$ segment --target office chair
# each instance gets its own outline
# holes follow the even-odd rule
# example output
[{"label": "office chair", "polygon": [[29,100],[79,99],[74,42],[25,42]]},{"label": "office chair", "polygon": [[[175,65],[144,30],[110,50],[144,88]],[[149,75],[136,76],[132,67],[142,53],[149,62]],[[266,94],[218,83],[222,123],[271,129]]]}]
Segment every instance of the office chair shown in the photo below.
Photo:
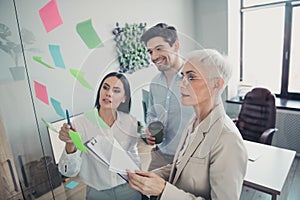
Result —
[{"label": "office chair", "polygon": [[275,128],[276,118],[276,113],[275,98],[273,94],[269,90],[265,88],[254,88],[249,92],[245,95],[238,118],[238,119],[234,121],[241,134],[243,139],[261,143],[271,145],[272,141],[273,135],[278,129]]}]

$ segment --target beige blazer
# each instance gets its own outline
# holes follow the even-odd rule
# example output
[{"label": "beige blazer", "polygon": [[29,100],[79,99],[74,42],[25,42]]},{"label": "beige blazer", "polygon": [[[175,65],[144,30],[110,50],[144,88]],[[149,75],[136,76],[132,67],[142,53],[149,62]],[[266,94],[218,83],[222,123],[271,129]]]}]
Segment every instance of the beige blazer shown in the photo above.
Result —
[{"label": "beige blazer", "polygon": [[[222,105],[218,105],[199,125],[196,131],[196,135],[193,140],[189,145],[186,150],[177,169],[176,168],[176,162],[180,151],[185,141],[187,134],[188,125],[182,137],[174,158],[174,163],[153,171],[168,181],[164,190],[160,197],[161,200],[171,200],[178,199],[182,200],[193,199],[233,200],[238,200],[240,196],[244,177],[246,172],[247,162],[247,152],[240,134],[238,130],[230,118],[226,115]],[[191,119],[190,124],[191,125],[195,119]]]}]

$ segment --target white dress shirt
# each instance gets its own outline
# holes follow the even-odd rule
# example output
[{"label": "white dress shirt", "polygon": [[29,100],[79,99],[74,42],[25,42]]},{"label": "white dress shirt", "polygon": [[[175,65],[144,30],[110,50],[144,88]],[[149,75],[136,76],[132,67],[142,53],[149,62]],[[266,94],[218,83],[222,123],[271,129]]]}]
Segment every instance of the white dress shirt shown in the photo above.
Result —
[{"label": "white dress shirt", "polygon": [[[138,155],[137,146],[138,137],[137,128],[137,120],[131,115],[117,111],[117,119],[111,127],[107,126],[103,120],[99,117],[97,108],[87,112],[75,119],[73,123],[76,129],[81,135],[83,143],[100,134],[104,135],[111,139],[111,142],[115,138],[123,148],[124,150],[128,152],[138,166],[140,166],[140,160]],[[108,166],[100,160],[91,152],[83,153],[78,150],[75,153],[69,154],[64,150],[60,159],[58,167],[62,175],[69,177],[73,177],[80,173],[80,178],[88,185],[98,190],[103,190],[111,188],[126,182],[116,173],[109,171]]]}]

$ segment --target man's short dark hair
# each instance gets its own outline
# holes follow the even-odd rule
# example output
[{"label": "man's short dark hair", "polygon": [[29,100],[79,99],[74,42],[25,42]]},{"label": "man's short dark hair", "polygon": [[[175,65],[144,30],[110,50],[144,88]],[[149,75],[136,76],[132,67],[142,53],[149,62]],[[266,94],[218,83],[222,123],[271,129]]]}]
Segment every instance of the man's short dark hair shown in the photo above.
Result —
[{"label": "man's short dark hair", "polygon": [[146,44],[151,39],[155,37],[161,37],[163,38],[165,42],[169,43],[170,46],[174,46],[173,45],[178,38],[176,29],[172,26],[168,26],[167,24],[163,23],[159,23],[149,29],[142,35],[141,40],[143,42]]}]

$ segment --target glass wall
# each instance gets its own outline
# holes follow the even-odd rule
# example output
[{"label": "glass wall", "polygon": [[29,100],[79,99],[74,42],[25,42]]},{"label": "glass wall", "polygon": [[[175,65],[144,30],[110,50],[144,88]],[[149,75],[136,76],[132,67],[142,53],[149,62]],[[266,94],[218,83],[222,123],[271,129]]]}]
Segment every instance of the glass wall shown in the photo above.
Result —
[{"label": "glass wall", "polygon": [[[53,147],[57,144],[52,144],[46,124],[58,121],[65,121],[65,109],[69,110],[71,117],[93,107],[94,103],[95,91],[102,77],[110,71],[118,70],[116,46],[112,32],[116,27],[117,21],[122,28],[127,24],[140,23],[146,23],[148,27],[160,22],[165,22],[176,27],[179,33],[181,44],[180,50],[183,55],[198,46],[195,40],[194,25],[194,0],[166,0],[162,2],[158,0],[152,1],[129,0],[125,2],[115,0],[103,2],[92,0],[88,2],[77,0],[70,2],[66,1],[46,0],[37,1],[31,0],[0,0],[0,120],[0,154],[0,175],[0,193],[4,199],[84,199],[85,190],[75,191],[65,187],[68,182],[75,179],[66,179],[58,173],[56,162],[53,157]],[[141,89],[148,86],[152,78],[157,72],[155,67],[149,67],[137,72],[127,75],[131,85],[132,93],[132,113],[139,121],[143,121],[141,94]],[[79,30],[91,31],[98,36],[101,45],[95,48],[90,46],[91,38]],[[173,12],[166,14],[165,10],[169,10],[171,4]],[[51,138],[57,138],[57,133],[51,132]],[[85,186],[80,179],[76,179],[81,185]],[[133,9],[130,5],[134,5],[140,9]],[[148,12],[155,10],[155,16]],[[157,4],[161,4],[158,9]]]},{"label": "glass wall", "polygon": [[35,42],[34,33],[24,27],[21,27],[19,21],[14,1],[0,0],[0,6],[0,65],[0,114],[1,118],[0,129],[1,147],[0,145],[1,161],[0,169],[1,171],[1,198],[8,199],[33,199],[41,197],[52,199],[54,194],[51,190],[61,185],[61,176],[52,161],[52,154],[49,142],[49,137],[41,136],[39,121],[37,118],[36,111],[32,94],[33,89],[30,84],[28,68],[24,51],[34,51],[38,50],[30,47]]}]

